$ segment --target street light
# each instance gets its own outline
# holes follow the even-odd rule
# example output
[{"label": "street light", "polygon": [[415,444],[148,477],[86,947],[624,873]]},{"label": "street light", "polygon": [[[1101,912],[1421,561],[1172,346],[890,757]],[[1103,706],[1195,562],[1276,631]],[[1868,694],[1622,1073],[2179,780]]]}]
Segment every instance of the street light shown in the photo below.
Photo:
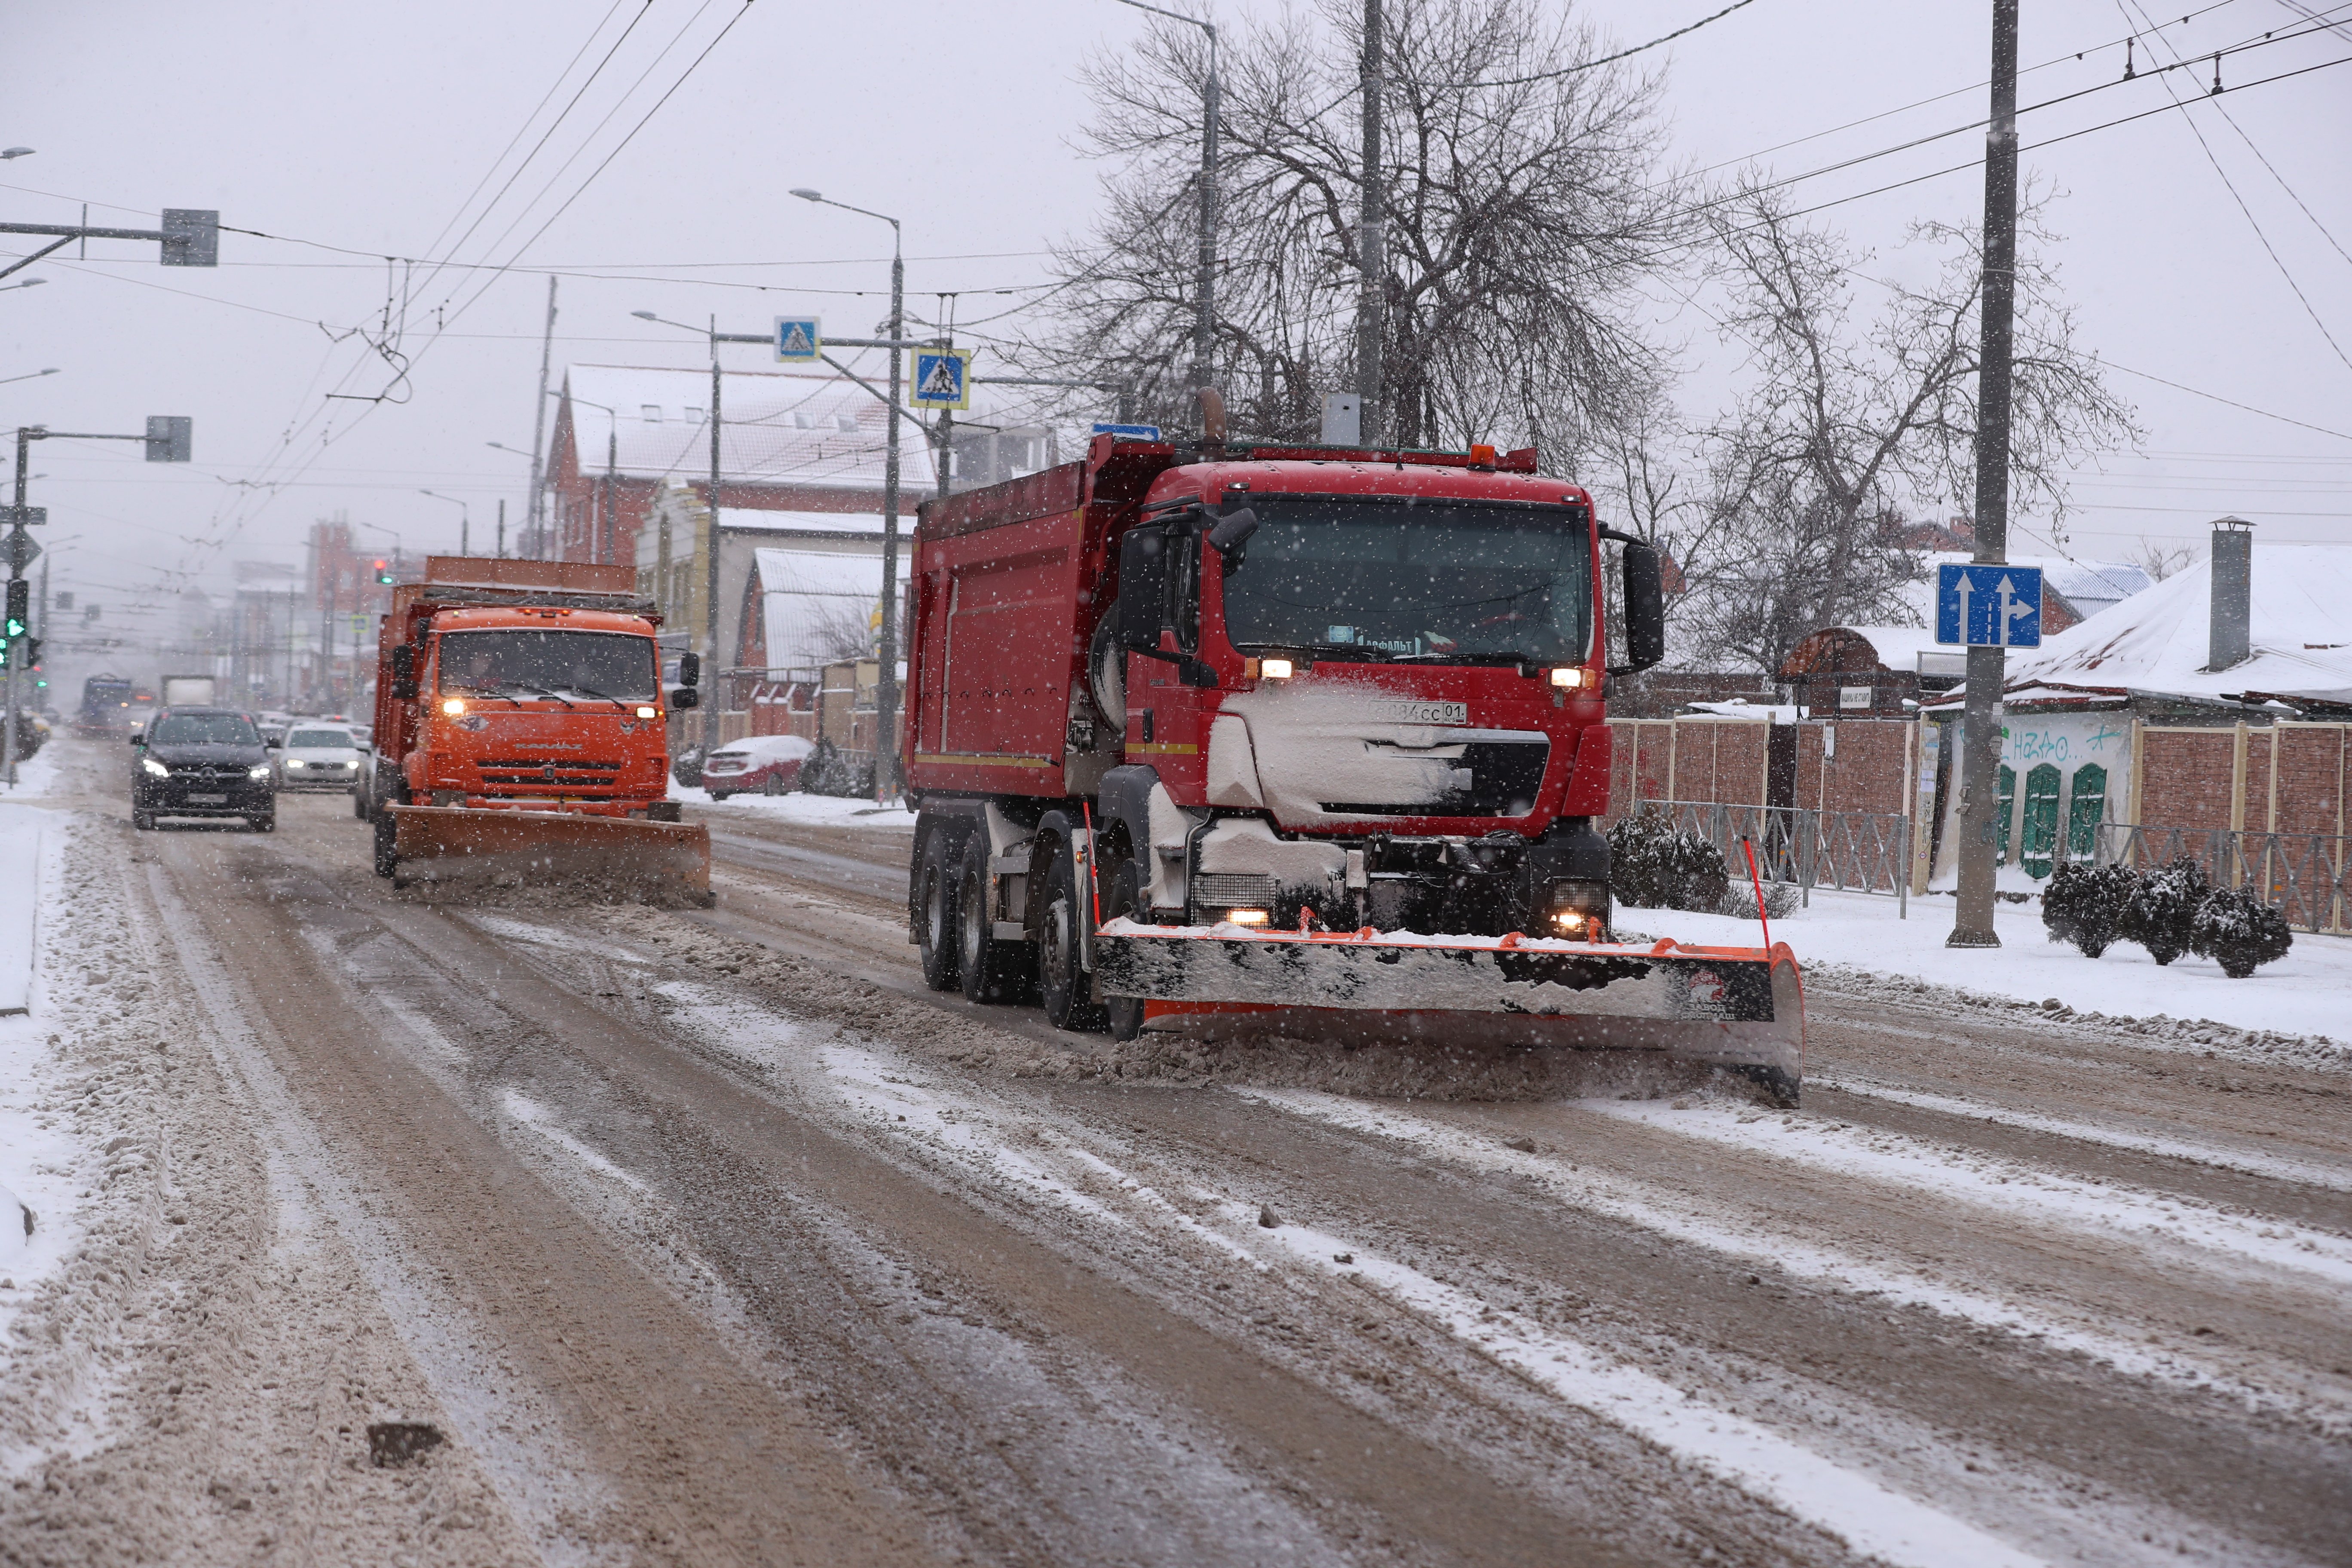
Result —
[{"label": "street light", "polygon": [[58,367],[48,367],[37,372],[0,379],[0,384],[5,384],[15,382],[42,377],[60,373]]},{"label": "street light", "polygon": [[0,161],[11,160],[34,153],[35,149],[22,146],[16,146],[0,151]]},{"label": "street light", "polygon": [[0,291],[40,286],[48,280],[38,277],[25,279],[16,283],[0,285]]},{"label": "street light", "polygon": [[461,538],[459,553],[461,557],[470,557],[469,518],[469,505],[461,499],[441,495],[427,489],[420,489],[418,493],[453,504],[458,504],[461,510]]},{"label": "street light", "polygon": [[901,350],[897,346],[904,338],[902,227],[899,219],[824,197],[818,190],[794,186],[789,194],[811,203],[832,206],[888,223],[893,229],[888,400],[889,404],[884,495],[884,537],[881,627],[877,694],[877,793],[887,797],[898,795],[896,766],[898,750],[897,731],[898,689],[896,676],[898,639],[897,600],[900,463]]},{"label": "street light", "polygon": [[1208,41],[1208,67],[1203,87],[1202,165],[1196,283],[1197,295],[1192,387],[1196,391],[1208,384],[1213,343],[1213,278],[1215,246],[1220,86],[1217,69],[1217,30],[1213,24],[1135,0],[1118,0],[1123,5],[1203,29]]}]

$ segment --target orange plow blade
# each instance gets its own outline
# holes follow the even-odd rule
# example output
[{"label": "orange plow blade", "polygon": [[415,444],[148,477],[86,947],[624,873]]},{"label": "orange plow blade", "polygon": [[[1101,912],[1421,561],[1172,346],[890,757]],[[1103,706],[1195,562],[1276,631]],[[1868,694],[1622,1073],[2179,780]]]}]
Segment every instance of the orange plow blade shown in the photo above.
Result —
[{"label": "orange plow blade", "polygon": [[1779,1103],[1795,1104],[1801,1089],[1803,1018],[1801,974],[1786,943],[1766,949],[1687,946],[1664,940],[1647,947],[1517,937],[1428,936],[1375,931],[1292,933],[1234,927],[1160,927],[1119,918],[1094,934],[1095,971],[1102,995],[1143,999],[1143,1028],[1212,1037],[1272,1034],[1349,1044],[1385,1038],[1650,1056],[1746,1079]]},{"label": "orange plow blade", "polygon": [[383,808],[394,824],[394,887],[554,888],[619,901],[663,901],[706,907],[711,902],[709,839],[704,826],[560,811],[389,805]]}]

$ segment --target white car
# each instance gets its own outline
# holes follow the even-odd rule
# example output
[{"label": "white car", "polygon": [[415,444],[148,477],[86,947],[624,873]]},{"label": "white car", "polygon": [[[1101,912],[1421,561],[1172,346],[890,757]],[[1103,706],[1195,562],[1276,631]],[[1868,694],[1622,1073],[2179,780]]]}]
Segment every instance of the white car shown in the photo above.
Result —
[{"label": "white car", "polygon": [[297,721],[288,731],[279,754],[280,790],[348,790],[362,777],[363,755],[362,743],[347,727]]}]

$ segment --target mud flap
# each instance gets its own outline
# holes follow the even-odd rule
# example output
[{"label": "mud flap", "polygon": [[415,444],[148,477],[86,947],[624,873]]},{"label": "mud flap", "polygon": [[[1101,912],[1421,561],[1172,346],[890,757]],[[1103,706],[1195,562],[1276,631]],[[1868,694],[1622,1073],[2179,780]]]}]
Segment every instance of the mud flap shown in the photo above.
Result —
[{"label": "mud flap", "polygon": [[1525,939],[1389,934],[1266,932],[1232,926],[1160,927],[1119,919],[1096,934],[1096,963],[1104,994],[1144,998],[1144,1027],[1213,1037],[1269,1033],[1347,1043],[1382,1038],[1666,1055],[1753,1081],[1775,1100],[1794,1104],[1801,1083],[1803,1017],[1801,971],[1784,942],[1769,949],[1696,947],[1667,942],[1633,947]]},{"label": "mud flap", "polygon": [[380,808],[394,823],[394,886],[560,888],[600,899],[673,902],[703,908],[711,903],[709,839],[705,826],[560,811],[489,809],[388,805]]}]

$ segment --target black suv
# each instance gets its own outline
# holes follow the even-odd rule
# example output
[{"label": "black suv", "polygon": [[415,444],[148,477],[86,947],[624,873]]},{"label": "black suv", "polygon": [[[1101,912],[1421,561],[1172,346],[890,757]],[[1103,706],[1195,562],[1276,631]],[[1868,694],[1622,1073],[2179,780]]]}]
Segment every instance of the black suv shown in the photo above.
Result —
[{"label": "black suv", "polygon": [[165,708],[158,710],[143,731],[131,737],[136,756],[131,776],[132,825],[141,831],[153,829],[160,816],[244,817],[256,832],[275,830],[275,769],[269,748],[250,715],[232,710],[200,708]]}]

